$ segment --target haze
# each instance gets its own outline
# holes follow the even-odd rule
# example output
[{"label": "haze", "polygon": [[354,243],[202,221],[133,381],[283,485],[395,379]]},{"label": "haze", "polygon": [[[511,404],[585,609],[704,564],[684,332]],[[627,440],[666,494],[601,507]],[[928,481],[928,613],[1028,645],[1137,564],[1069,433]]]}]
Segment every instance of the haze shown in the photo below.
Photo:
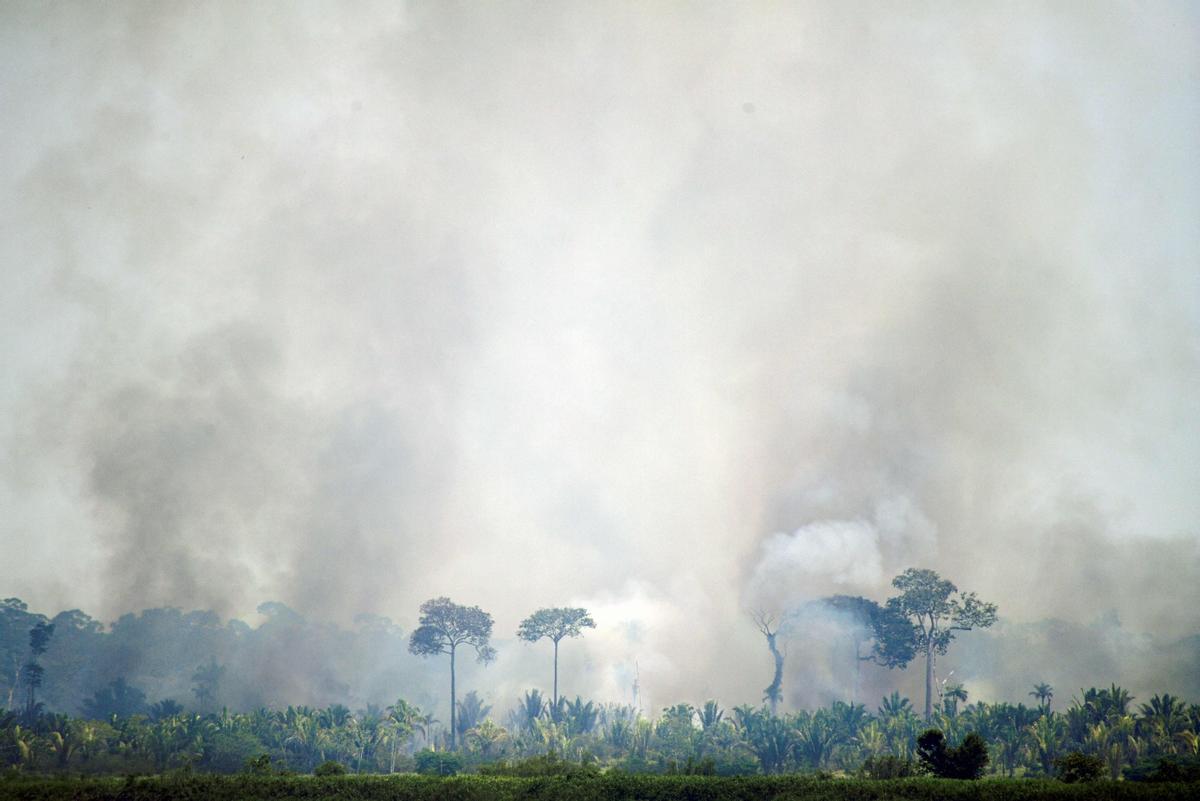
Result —
[{"label": "haze", "polygon": [[[77,606],[104,620],[155,605],[210,610],[255,623],[257,604],[275,599],[312,618],[348,624],[358,612],[385,615],[411,631],[420,601],[443,594],[495,614],[500,660],[471,684],[502,703],[545,679],[544,656],[515,641],[516,623],[538,606],[587,606],[599,626],[563,653],[566,691],[623,701],[637,672],[649,708],[683,699],[758,703],[771,660],[747,613],[843,592],[885,600],[892,577],[909,566],[929,567],[1000,606],[996,630],[961,636],[950,661],[978,698],[1022,698],[1032,679],[1070,688],[1117,681],[1140,691],[1200,693],[1200,152],[1200,17],[1194,4],[477,4],[9,3],[0,8],[0,266],[1,590],[48,614]],[[817,699],[830,671],[789,659],[789,703]],[[1051,618],[1075,634],[1073,648],[1040,634]],[[879,672],[879,689],[910,680]]]}]

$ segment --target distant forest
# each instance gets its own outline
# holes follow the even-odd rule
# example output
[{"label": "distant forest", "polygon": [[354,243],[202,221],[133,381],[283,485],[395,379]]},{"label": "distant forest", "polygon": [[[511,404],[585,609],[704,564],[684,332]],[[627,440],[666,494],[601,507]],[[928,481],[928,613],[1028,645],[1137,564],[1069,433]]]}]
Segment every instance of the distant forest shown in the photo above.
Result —
[{"label": "distant forest", "polygon": [[[387,618],[360,614],[353,629],[310,621],[280,603],[266,602],[258,609],[267,619],[256,628],[238,620],[223,622],[215,612],[159,608],[123,615],[108,627],[79,610],[65,611],[50,618],[32,611],[19,598],[0,600],[0,707],[12,709],[23,706],[20,671],[30,658],[30,629],[43,622],[54,626],[49,646],[39,660],[44,676],[37,696],[46,709],[80,716],[90,710],[97,713],[143,711],[148,703],[168,698],[203,713],[225,707],[243,710],[296,703],[363,703],[362,698],[387,698],[406,683],[402,666],[416,667],[405,633]],[[132,689],[124,709],[96,709],[96,694],[120,680]]]}]

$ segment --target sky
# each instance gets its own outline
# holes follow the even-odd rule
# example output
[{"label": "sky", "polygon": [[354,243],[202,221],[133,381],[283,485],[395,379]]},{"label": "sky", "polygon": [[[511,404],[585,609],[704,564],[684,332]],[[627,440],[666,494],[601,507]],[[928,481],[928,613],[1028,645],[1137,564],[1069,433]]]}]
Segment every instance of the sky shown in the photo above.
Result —
[{"label": "sky", "polygon": [[[277,600],[311,617],[346,622],[366,611],[414,628],[420,602],[440,594],[490,610],[504,639],[538,606],[585,605],[598,621],[563,667],[587,693],[621,699],[635,676],[652,702],[713,695],[753,703],[770,679],[770,657],[748,614],[842,592],[886,600],[893,575],[927,566],[1000,607],[996,632],[965,635],[952,653],[979,694],[1019,693],[1030,676],[1087,681],[1102,651],[1134,689],[1194,689],[1200,624],[1200,15],[1193,3],[769,3],[10,3],[0,6],[0,443],[0,590],[49,613],[79,606],[104,621],[147,606],[207,608],[254,623],[258,603]],[[784,688],[828,687],[796,645]],[[1071,625],[1087,643],[1062,654],[1039,627]],[[505,693],[527,681],[502,652],[490,674]]]}]

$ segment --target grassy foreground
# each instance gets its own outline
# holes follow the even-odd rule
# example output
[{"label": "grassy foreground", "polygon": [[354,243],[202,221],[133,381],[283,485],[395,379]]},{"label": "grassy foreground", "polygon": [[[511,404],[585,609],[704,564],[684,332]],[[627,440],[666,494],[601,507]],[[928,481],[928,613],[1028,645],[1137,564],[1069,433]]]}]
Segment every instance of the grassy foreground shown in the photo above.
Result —
[{"label": "grassy foreground", "polygon": [[1200,799],[1200,783],[1182,784],[1113,783],[1068,784],[1044,780],[1007,780],[957,781],[925,778],[892,780],[830,779],[807,776],[727,777],[607,774],[595,776],[506,777],[462,776],[442,778],[413,775],[332,777],[187,775],[154,777],[85,779],[19,779],[0,782],[0,799],[23,799],[43,801],[135,801],[157,799],[185,801],[273,801],[277,799],[335,799],[339,801],[515,801],[522,799],[553,801],[725,801],[787,801],[804,799],[836,801],[867,801],[889,799],[936,799],[940,801],[1021,801],[1025,799],[1151,799],[1158,800]]}]

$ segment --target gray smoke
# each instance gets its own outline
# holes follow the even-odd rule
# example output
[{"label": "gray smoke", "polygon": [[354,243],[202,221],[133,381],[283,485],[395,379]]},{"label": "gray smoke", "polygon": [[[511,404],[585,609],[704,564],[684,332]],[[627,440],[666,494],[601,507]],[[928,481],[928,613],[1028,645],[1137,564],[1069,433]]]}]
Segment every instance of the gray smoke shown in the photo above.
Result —
[{"label": "gray smoke", "polygon": [[[43,609],[81,607],[106,618],[154,604],[207,608],[253,621],[257,603],[274,598],[318,620],[380,613],[411,629],[421,600],[442,594],[492,610],[504,638],[538,605],[588,605],[601,626],[564,650],[565,690],[625,701],[638,674],[645,707],[687,698],[757,702],[770,660],[745,611],[754,604],[798,604],[835,591],[886,598],[891,575],[927,565],[1000,606],[1005,629],[964,638],[953,653],[980,693],[1020,693],[1006,675],[1063,683],[1102,663],[1135,690],[1199,691],[1169,645],[1197,632],[1200,595],[1200,164],[1199,19],[1194,6],[969,7],[850,4],[658,6],[641,4],[128,4],[6,4],[0,11],[0,107],[3,112],[0,436],[7,454],[0,483],[0,585]],[[498,665],[476,673],[486,696],[503,702],[546,676],[545,649],[505,641]],[[1076,628],[1089,648],[1020,650],[1046,618]],[[789,693],[808,676],[799,643],[789,655]],[[840,692],[832,667],[812,696]],[[882,673],[873,692],[905,679]]]}]

